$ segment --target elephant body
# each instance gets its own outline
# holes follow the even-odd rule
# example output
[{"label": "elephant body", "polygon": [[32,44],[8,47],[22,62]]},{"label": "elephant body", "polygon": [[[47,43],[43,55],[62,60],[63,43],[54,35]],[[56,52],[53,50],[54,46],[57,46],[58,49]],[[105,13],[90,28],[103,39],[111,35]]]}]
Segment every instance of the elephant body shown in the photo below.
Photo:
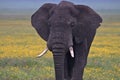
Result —
[{"label": "elephant body", "polygon": [[[96,33],[96,29],[99,27],[101,22],[102,22],[102,18],[93,10],[89,7],[84,5],[76,5],[70,2],[66,1],[62,1],[58,4],[47,3],[43,5],[32,15],[31,20],[32,25],[41,37],[47,42],[47,46],[49,50],[53,53],[54,64],[55,68],[55,74],[56,80],[83,80],[83,74],[85,66],[87,62],[87,57],[93,40]],[[70,47],[72,47],[74,51],[74,56],[72,57],[69,50]]]}]

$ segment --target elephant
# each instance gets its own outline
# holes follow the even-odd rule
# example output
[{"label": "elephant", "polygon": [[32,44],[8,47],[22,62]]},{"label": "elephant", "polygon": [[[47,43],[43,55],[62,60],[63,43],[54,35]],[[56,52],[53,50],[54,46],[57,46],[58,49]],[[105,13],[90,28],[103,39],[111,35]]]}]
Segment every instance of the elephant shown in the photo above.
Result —
[{"label": "elephant", "polygon": [[83,77],[84,69],[87,63],[87,59],[89,51],[98,27],[99,27],[102,22],[102,17],[91,8],[85,5],[81,5],[75,4],[71,2],[67,1],[61,1],[61,2],[57,4],[51,3],[46,3],[41,6],[31,17],[31,23],[34,28],[41,38],[46,41],[46,44],[47,48],[38,56],[42,56],[48,50],[50,50],[52,52],[53,56],[55,73],[55,79],[58,80],[83,80]]}]

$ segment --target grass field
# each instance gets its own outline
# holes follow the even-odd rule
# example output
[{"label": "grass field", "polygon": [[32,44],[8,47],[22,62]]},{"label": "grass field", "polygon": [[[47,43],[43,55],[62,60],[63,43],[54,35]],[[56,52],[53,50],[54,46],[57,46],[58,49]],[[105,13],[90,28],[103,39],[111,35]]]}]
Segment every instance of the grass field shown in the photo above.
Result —
[{"label": "grass field", "polygon": [[[16,17],[18,16],[9,17],[5,17],[2,16],[1,20],[0,18],[0,80],[54,80],[54,72],[52,55],[49,51],[48,54],[39,59],[36,58],[36,55],[40,53],[46,47],[46,43],[40,38],[39,37],[36,32],[32,27],[30,21],[29,16],[26,18],[22,16]],[[85,69],[84,78],[84,80],[120,80],[120,15],[102,15],[104,20],[101,27],[97,30],[97,33],[91,48],[90,53],[88,59],[88,63]]]}]

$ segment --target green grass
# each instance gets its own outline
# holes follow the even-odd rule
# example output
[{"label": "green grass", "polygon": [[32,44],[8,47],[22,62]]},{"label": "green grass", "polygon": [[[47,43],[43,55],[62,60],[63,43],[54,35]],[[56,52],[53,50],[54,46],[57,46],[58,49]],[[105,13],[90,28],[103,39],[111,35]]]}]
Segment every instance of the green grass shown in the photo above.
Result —
[{"label": "green grass", "polygon": [[[1,19],[0,22],[0,80],[54,80],[54,67],[53,62],[52,55],[50,52],[41,58],[40,59],[36,58],[36,54],[37,56],[46,46],[46,42],[45,42],[40,38],[39,37],[36,32],[32,27],[29,19],[20,18],[16,18],[16,15],[14,19],[7,19],[5,16],[5,19]],[[112,15],[110,19],[109,16],[111,15],[107,16],[103,15],[104,21],[102,24],[102,25],[97,31],[97,33],[91,48],[90,53],[88,59],[88,63],[85,69],[84,76],[84,80],[120,80],[120,21],[119,19],[120,17],[116,15]],[[117,20],[114,19],[117,18]]]},{"label": "green grass", "polygon": [[53,80],[54,73],[53,66],[53,62],[51,58],[40,58],[42,59],[29,58],[25,57],[27,58],[18,58],[20,59],[16,58],[5,58],[0,60],[0,67],[1,65],[0,70],[0,80]]}]

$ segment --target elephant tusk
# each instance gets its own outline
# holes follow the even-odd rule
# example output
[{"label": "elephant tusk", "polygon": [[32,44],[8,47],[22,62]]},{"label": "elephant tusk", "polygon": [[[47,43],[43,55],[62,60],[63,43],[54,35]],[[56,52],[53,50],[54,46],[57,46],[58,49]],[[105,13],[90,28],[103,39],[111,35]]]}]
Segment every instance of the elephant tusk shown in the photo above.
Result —
[{"label": "elephant tusk", "polygon": [[69,50],[72,58],[73,57],[74,59],[74,52],[73,47],[69,47]]},{"label": "elephant tusk", "polygon": [[42,53],[37,56],[37,58],[38,58],[42,56],[46,53],[47,53],[48,49],[47,47]]}]

